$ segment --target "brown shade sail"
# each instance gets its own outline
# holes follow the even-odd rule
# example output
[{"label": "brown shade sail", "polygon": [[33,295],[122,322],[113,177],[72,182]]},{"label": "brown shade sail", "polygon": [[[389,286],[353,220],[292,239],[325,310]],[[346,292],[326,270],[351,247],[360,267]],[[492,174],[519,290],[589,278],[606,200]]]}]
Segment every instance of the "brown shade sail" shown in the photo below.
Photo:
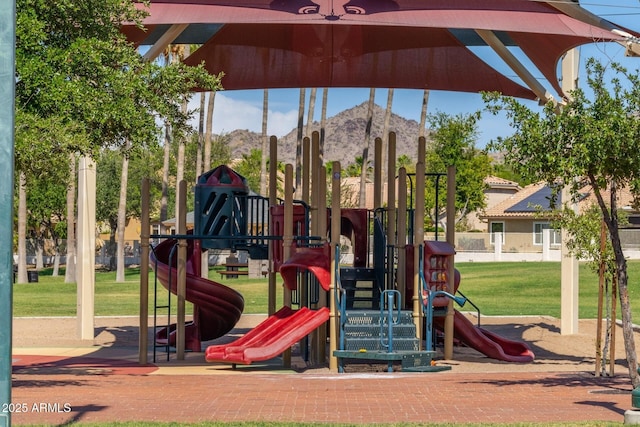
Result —
[{"label": "brown shade sail", "polygon": [[597,41],[624,41],[625,37],[615,30],[614,25],[589,14],[574,3],[568,1],[562,9],[546,2],[522,0],[315,0],[233,1],[229,0],[151,1],[145,33],[132,26],[124,26],[123,31],[129,39],[142,46],[161,43],[171,29],[180,28],[168,43],[202,45],[184,61],[192,66],[203,62],[211,73],[225,72],[222,82],[225,89],[289,88],[294,87],[375,87],[444,90],[469,92],[496,91],[506,95],[531,99],[541,98],[541,90],[517,82],[501,73],[474,53],[474,47],[517,47],[538,70],[529,70],[519,65],[519,72],[544,78],[557,93],[562,94],[558,79],[558,63],[563,54],[573,47]]}]

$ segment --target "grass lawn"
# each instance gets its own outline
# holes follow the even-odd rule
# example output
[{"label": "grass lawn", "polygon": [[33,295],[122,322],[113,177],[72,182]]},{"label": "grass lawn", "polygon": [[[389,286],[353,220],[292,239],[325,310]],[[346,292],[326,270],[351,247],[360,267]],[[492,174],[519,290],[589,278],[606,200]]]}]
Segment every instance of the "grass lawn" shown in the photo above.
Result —
[{"label": "grass lawn", "polygon": [[[462,276],[460,290],[480,308],[482,315],[544,315],[560,317],[560,262],[503,262],[499,263],[460,263],[456,265]],[[51,270],[42,270],[39,275],[39,283],[13,285],[14,316],[76,316],[76,284],[64,284],[64,273],[57,277],[51,277]],[[139,270],[128,269],[125,283],[115,283],[115,272],[96,272],[95,314],[99,316],[138,315],[139,306]],[[212,270],[209,278],[238,290],[245,297],[245,313],[267,313],[267,283],[266,279],[222,278]],[[598,277],[585,266],[580,265],[579,318],[596,318]],[[630,261],[628,265],[630,298],[634,319],[640,319],[640,261]],[[159,284],[157,295],[159,304],[166,304],[168,292]],[[153,274],[150,278],[150,314],[153,309]],[[282,294],[278,291],[276,309],[282,306]],[[472,306],[468,305],[463,310],[474,310]],[[280,282],[276,288],[281,289]]]},{"label": "grass lawn", "polygon": [[[64,268],[58,277],[52,277],[50,268],[40,272],[37,283],[17,284],[13,286],[13,315],[18,317],[35,316],[76,316],[76,283],[64,283]],[[96,272],[95,296],[94,300],[96,316],[115,316],[138,315],[139,311],[140,278],[139,269],[126,269],[124,284],[115,281],[116,272]],[[225,284],[241,293],[245,300],[245,314],[267,313],[268,293],[268,282],[263,279],[221,279],[212,269],[210,279]],[[157,290],[154,290],[154,275],[150,272],[149,285],[149,313],[153,314],[153,294],[157,296],[157,305],[166,305],[169,297],[167,290],[158,283]],[[172,313],[177,313],[175,306],[176,297],[171,295]],[[276,307],[282,307],[282,295],[278,295]],[[188,304],[187,313],[190,313]]]},{"label": "grass lawn", "polygon": [[[559,262],[498,262],[494,263],[460,263],[455,266],[461,273],[461,281],[459,289],[464,294],[480,308],[482,314],[491,315],[547,315],[559,318],[561,297],[560,280],[561,269]],[[579,317],[586,319],[597,317],[598,276],[588,268],[586,264],[581,264],[579,271]],[[628,268],[630,301],[634,319],[639,319],[640,313],[640,261],[628,261]],[[617,300],[617,314],[620,319],[619,299]],[[464,310],[474,310],[470,305]]]}]

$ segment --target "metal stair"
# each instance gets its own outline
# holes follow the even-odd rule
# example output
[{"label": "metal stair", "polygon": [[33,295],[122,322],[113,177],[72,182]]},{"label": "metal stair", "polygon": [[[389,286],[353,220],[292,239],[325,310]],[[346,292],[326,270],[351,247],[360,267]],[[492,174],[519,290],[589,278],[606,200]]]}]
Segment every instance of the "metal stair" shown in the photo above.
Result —
[{"label": "metal stair", "polygon": [[[391,317],[387,310],[346,310],[341,322],[342,330],[341,349],[334,351],[334,356],[338,357],[339,372],[344,372],[344,366],[345,360],[352,359],[367,360],[377,362],[387,362],[388,371],[392,373],[394,361],[401,361],[401,371],[424,372],[431,372],[451,369],[447,366],[437,366],[431,365],[435,351],[421,351],[419,341],[416,337],[416,328],[410,311],[395,311]],[[391,328],[389,328],[389,318],[391,318]]]}]

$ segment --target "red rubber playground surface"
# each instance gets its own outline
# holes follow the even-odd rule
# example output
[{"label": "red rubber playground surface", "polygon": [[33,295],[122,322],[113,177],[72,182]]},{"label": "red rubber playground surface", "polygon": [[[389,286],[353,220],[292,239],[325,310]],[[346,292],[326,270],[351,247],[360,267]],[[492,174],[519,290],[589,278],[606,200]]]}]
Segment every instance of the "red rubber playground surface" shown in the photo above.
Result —
[{"label": "red rubber playground surface", "polygon": [[276,366],[215,370],[207,366],[184,365],[169,367],[143,366],[117,359],[100,359],[89,357],[70,357],[16,356],[14,360],[12,421],[14,425],[29,424],[64,425],[74,422],[157,421],[168,422],[243,421],[271,421],[353,423],[457,422],[464,423],[570,422],[601,420],[622,422],[625,410],[630,409],[631,391],[628,379],[621,375],[610,378],[596,378],[591,373],[571,372],[527,372],[459,373],[454,370],[435,373],[357,373],[335,374],[315,370],[301,373],[278,370]]},{"label": "red rubber playground surface", "polygon": [[[330,373],[327,366],[311,367],[301,360],[294,349],[291,369],[283,369],[281,358],[248,365],[239,365],[235,370],[228,364],[204,362],[204,353],[187,353],[184,361],[176,361],[174,355],[157,354],[156,362],[142,366],[137,363],[137,326],[134,319],[96,319],[98,333],[94,342],[82,345],[62,337],[67,329],[73,332],[74,318],[42,322],[14,319],[12,421],[14,425],[36,424],[55,425],[78,423],[126,421],[193,422],[220,421],[273,421],[375,424],[418,422],[488,423],[608,421],[622,423],[625,411],[631,409],[631,388],[620,336],[615,376],[594,376],[593,321],[580,321],[580,334],[560,335],[557,319],[538,317],[534,318],[488,318],[483,321],[487,328],[512,339],[523,339],[537,355],[534,363],[518,364],[495,361],[468,347],[455,347],[453,361],[438,361],[452,370],[432,373],[388,373],[385,366],[347,364],[345,374]],[[241,322],[237,334],[245,333],[251,326]]]}]

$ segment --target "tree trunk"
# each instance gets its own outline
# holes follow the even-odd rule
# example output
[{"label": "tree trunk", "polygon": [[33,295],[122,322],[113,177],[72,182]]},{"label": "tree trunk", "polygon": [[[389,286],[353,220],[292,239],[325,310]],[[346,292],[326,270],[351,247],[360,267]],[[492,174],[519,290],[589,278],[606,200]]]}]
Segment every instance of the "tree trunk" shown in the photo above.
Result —
[{"label": "tree trunk", "polygon": [[295,169],[295,191],[296,195],[295,197],[299,199],[301,194],[302,166],[302,146],[305,103],[306,90],[304,88],[300,88],[299,101],[299,108],[297,128],[296,148]]},{"label": "tree trunk", "polygon": [[200,98],[199,123],[198,132],[198,142],[196,158],[196,182],[201,174],[203,173],[203,164],[202,157],[203,159],[204,139],[204,129],[205,109],[206,93],[201,91]]},{"label": "tree trunk", "polygon": [[35,269],[40,270],[44,268],[44,243],[43,239],[39,236],[34,238],[35,256]]},{"label": "tree trunk", "polygon": [[60,257],[59,245],[59,241],[56,238],[55,245],[54,260],[53,264],[52,273],[52,277],[56,277],[59,275]]},{"label": "tree trunk", "polygon": [[[388,150],[388,146],[389,136],[388,138],[390,119],[392,110],[392,106],[394,93],[394,89],[390,88],[388,91],[387,103],[386,107],[384,120],[383,125],[382,139],[383,143],[382,144],[381,165],[380,165],[382,173],[381,176],[381,184],[384,185],[387,181],[387,174],[395,174],[395,170],[387,170],[386,155]],[[386,193],[387,195],[389,190],[387,187]],[[382,200],[386,200],[385,196]]]},{"label": "tree trunk", "polygon": [[260,190],[259,194],[262,196],[267,196],[267,159],[269,155],[269,148],[267,131],[268,117],[268,89],[264,89],[263,96],[263,104],[262,127],[261,161],[260,178]]},{"label": "tree trunk", "polygon": [[[185,155],[187,139],[183,137],[180,140],[178,144],[177,162],[176,173],[175,194],[178,195],[178,187],[180,183],[184,178]],[[175,201],[174,217],[176,220],[175,224],[177,225],[178,218],[180,214],[180,208],[178,198],[176,196]],[[186,113],[188,107],[185,99],[182,106],[182,111]]]},{"label": "tree trunk", "polygon": [[319,148],[320,158],[320,162],[323,163],[324,147],[325,138],[326,130],[326,118],[327,108],[328,92],[328,88],[324,88],[323,91],[322,107],[320,129]]},{"label": "tree trunk", "polygon": [[18,267],[16,283],[28,283],[27,270],[26,232],[27,217],[26,194],[26,177],[23,171],[19,172],[18,197]]},{"label": "tree trunk", "polygon": [[213,117],[215,97],[216,92],[210,92],[209,97],[207,109],[206,122],[206,127],[204,143],[203,170],[204,172],[208,172],[211,168],[211,143],[212,135]]},{"label": "tree trunk", "polygon": [[[169,184],[171,144],[171,126],[167,123],[165,123],[165,137],[163,155],[163,168],[162,191],[160,206],[160,221],[162,222],[168,220],[168,198]],[[167,233],[163,226],[163,233]]]},{"label": "tree trunk", "polygon": [[640,379],[637,371],[638,367],[634,336],[631,308],[629,299],[627,267],[626,259],[623,252],[618,229],[617,200],[617,185],[613,181],[610,191],[610,206],[611,212],[609,221],[605,218],[608,227],[615,258],[618,282],[618,286],[623,334],[626,358],[628,363],[629,375],[632,384],[634,388],[640,386]]},{"label": "tree trunk", "polygon": [[123,156],[121,175],[120,193],[119,198],[117,232],[117,239],[116,258],[117,262],[116,279],[117,284],[125,282],[125,239],[126,217],[127,192],[128,174],[129,158],[126,152]]},{"label": "tree trunk", "polygon": [[306,136],[310,138],[311,137],[314,112],[316,100],[317,88],[312,88],[310,92],[310,96],[309,107],[307,116],[306,131]]},{"label": "tree trunk", "polygon": [[362,164],[360,184],[359,199],[359,208],[366,208],[366,184],[368,164],[368,155],[370,147],[371,132],[373,116],[373,111],[375,96],[375,88],[371,88],[370,93],[366,123]]},{"label": "tree trunk", "polygon": [[67,243],[66,260],[65,283],[76,283],[76,251],[75,222],[76,180],[76,155],[71,153],[69,164],[69,182],[67,187],[66,206],[67,230]]},{"label": "tree trunk", "polygon": [[[427,111],[429,96],[430,92],[428,89],[424,89],[423,98],[420,118],[419,131],[419,137],[425,136]],[[418,159],[418,161],[422,161],[425,159]]]}]

